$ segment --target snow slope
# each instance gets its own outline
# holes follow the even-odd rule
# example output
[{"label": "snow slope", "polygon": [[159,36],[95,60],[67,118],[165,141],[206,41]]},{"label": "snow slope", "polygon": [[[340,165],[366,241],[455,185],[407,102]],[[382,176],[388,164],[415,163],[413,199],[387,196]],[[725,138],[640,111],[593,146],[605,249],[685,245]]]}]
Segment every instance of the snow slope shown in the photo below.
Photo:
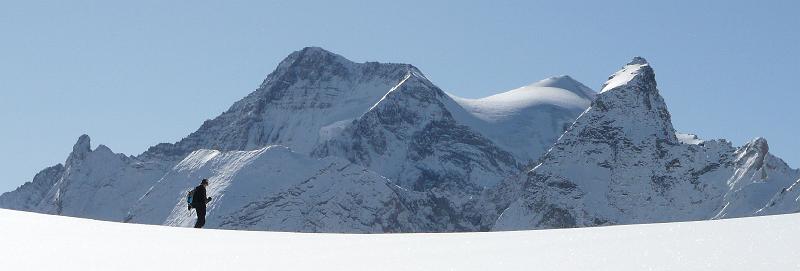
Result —
[{"label": "snow slope", "polygon": [[150,189],[134,206],[126,219],[127,222],[187,227],[195,224],[195,212],[187,210],[186,193],[196,185],[199,179],[208,178],[210,182],[207,194],[214,199],[208,204],[206,228],[213,228],[310,232],[340,232],[363,233],[404,232],[417,231],[408,210],[397,193],[403,193],[403,189],[389,182],[386,178],[340,158],[332,157],[316,159],[294,152],[283,146],[270,146],[253,151],[231,151],[199,150],[192,153],[179,163]]},{"label": "snow slope", "polygon": [[[800,266],[800,251],[795,247],[800,241],[800,214],[782,215],[708,221],[553,230],[477,233],[433,234],[309,234],[195,229],[106,222],[0,209],[0,263],[4,270],[180,270],[190,267],[207,270],[534,270],[797,270]],[[188,251],[190,246],[201,246],[199,250]]]},{"label": "snow slope", "polygon": [[527,162],[538,159],[583,111],[587,109],[596,95],[594,91],[568,76],[557,76],[548,78],[532,84],[505,92],[478,99],[470,99],[458,97],[452,94],[447,94],[469,114],[458,114],[461,110],[456,109],[452,110],[455,118],[490,138],[506,150],[510,151],[521,162]]}]

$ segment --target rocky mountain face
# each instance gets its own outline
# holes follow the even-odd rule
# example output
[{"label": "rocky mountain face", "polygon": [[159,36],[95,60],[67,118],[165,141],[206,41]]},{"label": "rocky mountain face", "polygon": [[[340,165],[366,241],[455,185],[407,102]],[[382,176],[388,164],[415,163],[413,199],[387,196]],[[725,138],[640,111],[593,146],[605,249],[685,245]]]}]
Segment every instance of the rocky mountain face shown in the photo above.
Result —
[{"label": "rocky mountain face", "polygon": [[725,140],[701,140],[697,136],[675,133],[666,105],[657,90],[654,71],[644,59],[637,58],[611,77],[598,94],[568,76],[552,77],[514,90],[479,99],[460,98],[440,90],[418,69],[408,64],[355,63],[320,48],[310,47],[290,54],[263,82],[259,88],[179,142],[158,144],[137,157],[116,154],[102,144],[92,151],[89,136],[81,136],[64,164],[47,168],[16,190],[0,195],[0,207],[113,221],[180,226],[192,225],[195,217],[185,204],[185,194],[204,178],[211,180],[207,228],[316,232],[440,232],[546,228],[724,218],[798,211],[800,173],[772,155],[765,140],[759,138],[737,149]]},{"label": "rocky mountain face", "polygon": [[504,211],[494,226],[494,230],[577,227],[603,225],[696,220],[756,215],[776,195],[790,187],[800,174],[769,153],[766,140],[759,138],[737,149],[725,140],[705,141],[678,136],[673,128],[668,110],[657,88],[653,69],[643,58],[636,58],[620,71],[611,76],[588,110],[579,117],[543,158],[542,162],[519,179],[510,181],[519,183],[521,192],[515,191],[516,200]]},{"label": "rocky mountain face", "polygon": [[390,89],[396,85],[409,73],[420,73],[417,68],[407,64],[392,64],[372,62],[362,63],[354,63],[340,56],[316,47],[309,47],[291,54],[279,64],[275,71],[268,75],[258,89],[233,105],[226,112],[212,120],[208,120],[195,132],[175,144],[160,144],[148,150],[144,155],[157,157],[170,156],[181,158],[195,150],[202,149],[231,150],[253,150],[269,145],[283,145],[301,153],[309,153],[316,145],[332,136],[344,125],[363,114],[382,97]]},{"label": "rocky mountain face", "polygon": [[453,118],[453,111],[462,114],[467,113],[447,95],[419,73],[410,73],[366,113],[336,136],[319,147],[314,154],[320,157],[331,156],[344,157],[355,163],[363,165],[374,171],[382,174],[401,187],[427,194],[416,205],[429,207],[428,204],[435,204],[433,210],[421,210],[423,217],[431,218],[425,229],[431,231],[477,230],[480,225],[469,219],[463,208],[470,199],[477,199],[487,187],[492,187],[502,179],[515,174],[522,168],[512,154],[498,147],[494,142]]}]

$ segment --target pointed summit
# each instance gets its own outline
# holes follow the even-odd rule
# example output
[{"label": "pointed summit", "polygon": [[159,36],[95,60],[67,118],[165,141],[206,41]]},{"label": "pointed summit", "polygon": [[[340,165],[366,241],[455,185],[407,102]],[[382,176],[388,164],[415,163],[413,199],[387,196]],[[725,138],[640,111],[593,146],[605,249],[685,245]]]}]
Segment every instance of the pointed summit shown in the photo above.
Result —
[{"label": "pointed summit", "polygon": [[624,86],[629,86],[641,90],[655,90],[656,88],[655,74],[653,70],[645,59],[639,56],[635,57],[619,71],[610,76],[608,80],[601,89],[600,93]]},{"label": "pointed summit", "polygon": [[88,152],[91,150],[90,147],[91,140],[89,136],[85,134],[82,134],[78,139],[78,140],[73,147],[73,151],[76,152]]},{"label": "pointed summit", "polygon": [[75,144],[74,144],[72,153],[70,154],[70,158],[78,159],[82,159],[85,158],[86,154],[90,153],[91,151],[91,140],[89,136],[85,134],[84,134],[79,137],[79,138]]},{"label": "pointed summit", "polygon": [[614,123],[629,135],[635,135],[636,140],[647,141],[657,139],[672,143],[678,143],[671,121],[671,117],[663,98],[658,92],[654,69],[641,57],[636,57],[610,77],[603,87],[592,106],[595,111],[599,111],[593,116],[606,119]]},{"label": "pointed summit", "polygon": [[635,56],[627,65],[643,65],[648,64],[647,60],[644,58],[639,56]]},{"label": "pointed summit", "polygon": [[759,137],[753,139],[737,150],[736,154],[737,156],[736,162],[743,165],[747,164],[751,165],[755,169],[761,169],[763,165],[769,151],[769,146],[766,139]]}]

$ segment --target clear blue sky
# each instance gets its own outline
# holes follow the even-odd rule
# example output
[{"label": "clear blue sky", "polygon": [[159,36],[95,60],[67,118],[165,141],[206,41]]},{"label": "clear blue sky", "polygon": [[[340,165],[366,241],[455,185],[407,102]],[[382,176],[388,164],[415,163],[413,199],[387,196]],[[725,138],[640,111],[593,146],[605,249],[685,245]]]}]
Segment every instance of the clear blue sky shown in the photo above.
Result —
[{"label": "clear blue sky", "polygon": [[11,190],[34,176],[41,168],[63,162],[80,134],[92,135],[93,145],[104,144],[116,151],[137,155],[158,142],[176,142],[253,90],[284,56],[305,46],[320,46],[356,61],[404,62],[416,65],[444,90],[464,97],[480,97],[511,89],[554,75],[569,74],[594,89],[635,54],[646,57],[655,69],[660,88],[667,102],[677,130],[696,133],[705,138],[726,138],[739,145],[759,135],[768,139],[771,151],[795,167],[800,166],[799,119],[800,90],[796,81],[800,72],[800,4],[796,1],[584,1],[485,1],[481,3],[416,1],[324,1],[309,3],[298,1],[114,1],[11,1],[0,4],[0,145],[4,153],[0,157],[0,192]]}]

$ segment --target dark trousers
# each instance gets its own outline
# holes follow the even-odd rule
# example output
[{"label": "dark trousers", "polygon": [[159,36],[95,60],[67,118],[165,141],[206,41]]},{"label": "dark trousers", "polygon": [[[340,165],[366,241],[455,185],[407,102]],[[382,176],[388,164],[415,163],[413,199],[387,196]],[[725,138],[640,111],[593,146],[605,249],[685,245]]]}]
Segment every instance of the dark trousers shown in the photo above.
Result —
[{"label": "dark trousers", "polygon": [[206,207],[204,206],[200,208],[195,208],[197,215],[197,220],[195,226],[194,224],[194,228],[201,228],[205,225]]}]

